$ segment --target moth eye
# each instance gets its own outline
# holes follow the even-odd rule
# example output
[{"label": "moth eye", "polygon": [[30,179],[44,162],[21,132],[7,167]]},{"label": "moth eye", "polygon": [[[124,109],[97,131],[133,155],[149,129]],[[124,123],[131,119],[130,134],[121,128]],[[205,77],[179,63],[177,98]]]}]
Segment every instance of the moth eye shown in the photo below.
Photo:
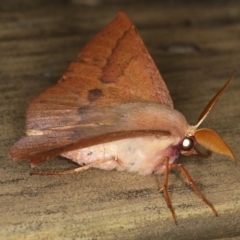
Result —
[{"label": "moth eye", "polygon": [[187,151],[192,149],[194,145],[194,142],[192,138],[186,137],[185,137],[182,142],[182,147],[181,145],[182,150]]}]

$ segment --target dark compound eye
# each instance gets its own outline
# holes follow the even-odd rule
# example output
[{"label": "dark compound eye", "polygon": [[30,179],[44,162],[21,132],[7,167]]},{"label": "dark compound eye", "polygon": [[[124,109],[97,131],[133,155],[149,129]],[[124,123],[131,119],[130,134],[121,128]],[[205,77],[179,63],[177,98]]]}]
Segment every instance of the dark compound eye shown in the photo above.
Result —
[{"label": "dark compound eye", "polygon": [[187,151],[191,150],[193,148],[194,144],[194,143],[193,139],[189,137],[185,137],[182,142],[182,147],[181,145],[182,150]]}]

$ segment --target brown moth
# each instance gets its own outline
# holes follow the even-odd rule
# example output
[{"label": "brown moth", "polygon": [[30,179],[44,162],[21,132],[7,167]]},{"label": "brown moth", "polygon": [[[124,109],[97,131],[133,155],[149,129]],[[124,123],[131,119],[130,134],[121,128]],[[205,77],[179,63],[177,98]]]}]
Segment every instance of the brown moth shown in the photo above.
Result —
[{"label": "brown moth", "polygon": [[215,208],[201,193],[184,167],[180,164],[173,163],[180,154],[188,155],[195,154],[203,155],[196,148],[197,143],[201,145],[210,151],[226,155],[230,157],[237,163],[236,159],[231,150],[219,135],[211,129],[198,129],[220,96],[226,89],[233,78],[234,74],[223,87],[209,103],[200,116],[195,126],[190,126],[183,115],[173,108],[173,104],[167,88],[161,76],[147,50],[135,27],[124,13],[120,12],[114,20],[91,40],[78,55],[76,61],[72,62],[67,71],[61,78],[56,85],[46,90],[33,99],[28,106],[26,121],[27,136],[22,138],[10,148],[9,153],[14,160],[29,159],[32,167],[60,155],[85,166],[73,170],[55,173],[54,172],[34,173],[39,175],[52,174],[63,174],[83,171],[91,167],[109,170],[126,170],[144,175],[153,174],[165,174],[163,189],[168,206],[172,213],[173,218],[176,224],[176,217],[167,190],[169,169],[179,167],[189,183],[217,216]]}]

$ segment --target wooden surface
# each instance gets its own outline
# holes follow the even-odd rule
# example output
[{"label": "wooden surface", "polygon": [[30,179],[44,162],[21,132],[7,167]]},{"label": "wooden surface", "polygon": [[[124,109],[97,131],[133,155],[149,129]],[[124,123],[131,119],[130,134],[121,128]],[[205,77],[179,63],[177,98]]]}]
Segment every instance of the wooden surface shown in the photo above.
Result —
[{"label": "wooden surface", "polygon": [[[179,161],[183,163],[202,192],[214,205],[220,215],[217,219],[187,184],[178,169],[170,174],[169,194],[176,212],[179,225],[175,226],[162,194],[158,192],[159,184],[155,176],[144,177],[134,174],[113,171],[109,172],[93,169],[80,174],[63,176],[29,176],[31,170],[27,161],[14,162],[8,155],[7,149],[24,134],[25,110],[28,102],[36,95],[46,88],[55,84],[81,49],[91,38],[96,33],[112,20],[119,10],[125,11],[134,22],[161,72],[169,89],[176,108],[182,112],[191,124],[195,124],[199,115],[212,96],[220,89],[236,68],[237,74],[232,84],[202,126],[216,130],[226,141],[239,159],[240,109],[239,105],[240,95],[240,3],[233,2],[221,5],[185,4],[178,1],[160,5],[156,2],[143,1],[128,3],[88,1],[49,1],[22,1],[22,5],[9,0],[0,2],[0,117],[1,141],[0,156],[1,160],[0,177],[0,239],[185,239],[239,239],[240,233],[240,169],[227,157],[215,154],[208,160],[193,156],[188,158],[181,156]],[[59,170],[73,168],[77,165],[59,158],[40,166],[36,170]],[[160,177],[160,186],[164,178]]]}]

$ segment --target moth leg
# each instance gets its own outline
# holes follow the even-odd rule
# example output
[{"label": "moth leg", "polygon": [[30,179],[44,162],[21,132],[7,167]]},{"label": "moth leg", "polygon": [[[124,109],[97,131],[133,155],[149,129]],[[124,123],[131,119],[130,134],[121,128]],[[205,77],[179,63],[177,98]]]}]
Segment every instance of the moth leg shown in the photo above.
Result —
[{"label": "moth leg", "polygon": [[114,158],[106,159],[101,159],[91,164],[81,167],[80,167],[73,169],[64,171],[56,172],[34,172],[30,174],[32,175],[64,175],[74,173],[82,172],[88,170],[88,169],[97,165],[103,163],[114,160],[116,161],[118,160],[117,157],[112,157]]},{"label": "moth leg", "polygon": [[168,182],[169,166],[169,156],[166,156],[165,161],[165,176],[164,180],[163,189],[164,194],[167,205],[170,210],[172,214],[173,220],[174,218],[174,222],[177,226],[177,222],[175,212],[172,206],[170,198],[168,192],[167,187],[168,189]]},{"label": "moth leg", "polygon": [[170,164],[170,167],[173,168],[178,167],[180,168],[182,173],[186,179],[188,184],[195,190],[198,195],[212,210],[216,217],[217,215],[218,217],[218,214],[214,207],[203,195],[197,187],[193,181],[191,177],[187,171],[182,165],[183,164]]},{"label": "moth leg", "polygon": [[[158,189],[158,191],[159,193],[163,193],[164,191],[164,187],[162,187]],[[172,170],[170,169],[173,169],[172,165],[169,165],[168,170],[168,172]],[[159,186],[160,184],[159,185],[160,181],[158,180],[157,179]],[[156,176],[161,177],[159,175]],[[165,169],[166,169],[166,168],[165,167]],[[165,175],[165,174],[164,173],[164,175]]]}]

